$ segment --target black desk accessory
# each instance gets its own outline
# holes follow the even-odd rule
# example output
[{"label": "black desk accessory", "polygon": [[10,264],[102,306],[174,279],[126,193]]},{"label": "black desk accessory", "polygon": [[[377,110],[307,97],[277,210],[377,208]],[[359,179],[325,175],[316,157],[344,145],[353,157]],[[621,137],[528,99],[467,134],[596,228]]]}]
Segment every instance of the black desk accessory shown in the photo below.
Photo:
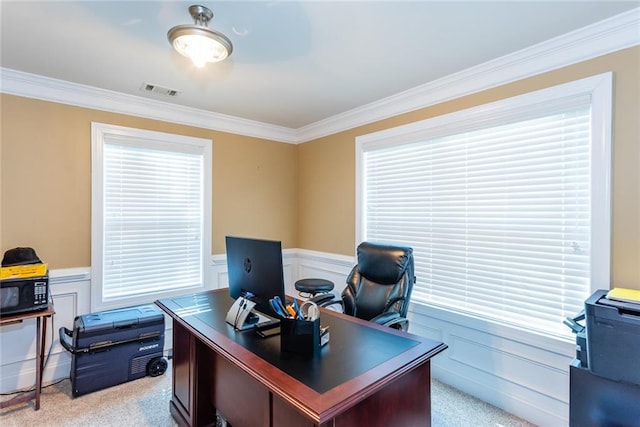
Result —
[{"label": "black desk accessory", "polygon": [[299,355],[305,357],[312,357],[320,353],[320,319],[318,318],[310,321],[298,319],[283,318],[281,321],[281,352]]},{"label": "black desk accessory", "polygon": [[256,329],[256,334],[262,338],[266,338],[279,335],[281,331],[280,326],[274,326],[276,327],[264,328]]}]

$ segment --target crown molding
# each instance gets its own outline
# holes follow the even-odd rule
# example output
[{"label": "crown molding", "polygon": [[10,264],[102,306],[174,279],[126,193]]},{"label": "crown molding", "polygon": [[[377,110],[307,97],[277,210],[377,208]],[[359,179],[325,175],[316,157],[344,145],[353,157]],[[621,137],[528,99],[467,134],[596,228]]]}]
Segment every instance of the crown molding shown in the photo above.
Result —
[{"label": "crown molding", "polygon": [[541,43],[391,96],[297,129],[293,129],[178,105],[31,74],[0,67],[0,92],[9,94],[175,123],[294,144],[305,142],[367,124],[533,76],[640,44],[640,7],[627,12]]},{"label": "crown molding", "polygon": [[640,44],[640,7],[627,12],[507,55],[377,101],[362,106],[297,129],[298,142],[304,142],[426,107],[520,80]]},{"label": "crown molding", "polygon": [[289,143],[297,143],[296,130],[288,128],[189,107],[182,106],[160,101],[51,78],[0,67],[0,92],[20,96],[105,111],[130,115],[208,129]]}]

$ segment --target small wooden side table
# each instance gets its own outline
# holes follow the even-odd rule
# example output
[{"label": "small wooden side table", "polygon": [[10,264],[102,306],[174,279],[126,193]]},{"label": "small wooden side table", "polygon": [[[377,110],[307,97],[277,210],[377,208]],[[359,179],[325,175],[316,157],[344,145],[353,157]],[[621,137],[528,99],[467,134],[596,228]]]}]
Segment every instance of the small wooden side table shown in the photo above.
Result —
[{"label": "small wooden side table", "polygon": [[42,383],[44,357],[44,353],[46,338],[47,318],[49,318],[55,313],[53,303],[50,303],[46,309],[32,312],[4,316],[0,317],[0,326],[22,322],[29,319],[36,319],[36,373],[35,390],[22,393],[6,401],[0,402],[0,408],[3,408],[28,401],[35,398],[35,410],[39,410],[40,406],[40,398]]}]

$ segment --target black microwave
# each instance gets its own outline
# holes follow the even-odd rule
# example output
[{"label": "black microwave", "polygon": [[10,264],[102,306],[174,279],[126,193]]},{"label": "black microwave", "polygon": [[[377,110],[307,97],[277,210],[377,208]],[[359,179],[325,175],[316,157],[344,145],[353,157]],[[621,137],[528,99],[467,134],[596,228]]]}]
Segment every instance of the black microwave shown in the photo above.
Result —
[{"label": "black microwave", "polygon": [[48,277],[25,278],[16,278],[0,280],[0,315],[5,315],[28,312],[46,309],[48,305],[49,294]]}]

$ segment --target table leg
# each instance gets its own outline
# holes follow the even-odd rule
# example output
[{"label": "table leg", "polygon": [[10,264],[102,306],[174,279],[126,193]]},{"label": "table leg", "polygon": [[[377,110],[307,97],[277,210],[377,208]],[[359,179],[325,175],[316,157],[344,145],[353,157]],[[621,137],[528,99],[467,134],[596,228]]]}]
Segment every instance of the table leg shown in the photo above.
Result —
[{"label": "table leg", "polygon": [[[35,396],[35,410],[39,410],[40,406],[40,396],[42,376],[43,365],[43,353],[44,347],[43,342],[44,335],[42,331],[41,324],[41,317],[37,317],[36,320],[36,373]],[[45,329],[46,327],[46,319],[45,321]]]},{"label": "table leg", "polygon": [[20,323],[27,319],[35,319],[36,323],[36,353],[35,357],[36,361],[36,376],[34,389],[19,393],[11,399],[0,402],[0,408],[9,407],[13,405],[30,401],[35,399],[35,410],[39,410],[40,406],[40,399],[44,369],[47,323],[47,318],[52,317],[55,313],[52,302],[45,311],[41,311],[25,313],[0,318],[0,325],[7,325],[16,323]]}]

